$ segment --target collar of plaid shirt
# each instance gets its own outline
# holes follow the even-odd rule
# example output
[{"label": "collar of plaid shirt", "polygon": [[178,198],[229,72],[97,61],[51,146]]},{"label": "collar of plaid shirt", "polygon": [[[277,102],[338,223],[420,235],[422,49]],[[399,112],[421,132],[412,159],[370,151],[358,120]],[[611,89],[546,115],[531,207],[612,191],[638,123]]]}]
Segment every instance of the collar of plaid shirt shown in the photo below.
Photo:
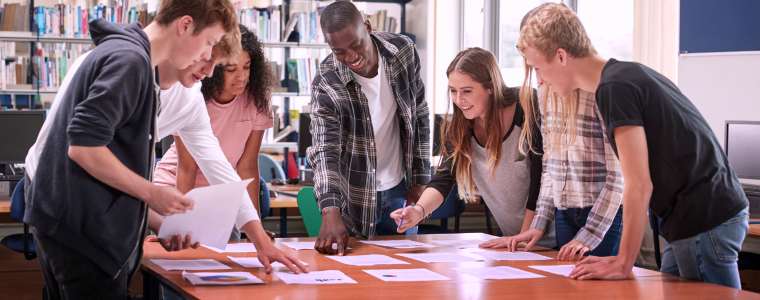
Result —
[{"label": "collar of plaid shirt", "polygon": [[[315,196],[320,208],[336,206],[341,209],[343,223],[361,238],[368,238],[374,235],[377,210],[377,194],[375,183],[376,148],[367,100],[350,69],[330,54],[320,66],[319,73],[312,84],[312,117],[311,130],[314,144],[307,150],[307,158],[314,171],[315,187]],[[424,85],[419,76],[419,58],[411,40],[404,36],[383,32],[375,32],[371,37],[386,62],[386,73],[397,102],[397,114],[399,121],[407,184],[426,184],[430,179],[429,168],[430,162],[429,137],[430,133],[428,108],[424,98]],[[327,111],[334,113],[331,117],[340,120],[340,124],[319,121]],[[340,164],[330,163],[332,158],[339,160]]]}]

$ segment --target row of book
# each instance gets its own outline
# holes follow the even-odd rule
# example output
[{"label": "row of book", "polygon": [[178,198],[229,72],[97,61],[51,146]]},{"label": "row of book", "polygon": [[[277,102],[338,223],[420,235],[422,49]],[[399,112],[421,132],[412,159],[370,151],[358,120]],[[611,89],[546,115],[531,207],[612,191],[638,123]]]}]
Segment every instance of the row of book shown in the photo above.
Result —
[{"label": "row of book", "polygon": [[78,57],[93,49],[93,44],[75,43],[37,43],[36,55],[33,59],[34,68],[38,77],[38,82],[40,86],[40,90],[57,90],[60,86],[70,67]]},{"label": "row of book", "polygon": [[373,14],[366,14],[364,19],[368,19],[372,25],[373,31],[383,31],[388,32],[397,33],[398,22],[397,22],[396,18],[387,16],[387,10],[381,10]]},{"label": "row of book", "polygon": [[16,42],[0,42],[0,59],[2,59],[11,58],[16,56]]},{"label": "row of book", "polygon": [[26,4],[18,3],[5,3],[0,9],[0,23],[2,31],[30,31],[30,15],[29,8]]},{"label": "row of book", "polygon": [[288,59],[287,62],[288,73],[287,90],[289,92],[297,92],[301,94],[306,94],[310,93],[311,84],[317,72],[320,61],[320,59],[314,58],[302,58],[300,59]]},{"label": "row of book", "polygon": [[325,43],[324,37],[321,30],[321,26],[319,26],[321,17],[321,8],[318,12],[306,13],[307,12],[294,13],[291,15],[285,27],[285,29],[283,41],[296,41],[300,43]]},{"label": "row of book", "polygon": [[27,75],[29,60],[24,57],[20,56],[15,60],[6,62],[4,60],[0,69],[0,88],[4,89],[31,89],[31,85],[28,82]]},{"label": "row of book", "polygon": [[259,39],[265,42],[277,42],[281,41],[282,34],[281,27],[281,14],[278,6],[271,6],[267,8],[249,8],[237,10],[240,24],[245,26],[255,34],[256,34]]},{"label": "row of book", "polygon": [[72,37],[85,38],[89,37],[89,31],[87,24],[89,21],[97,18],[102,18],[114,23],[124,23],[141,22],[143,26],[147,26],[152,20],[156,13],[148,13],[148,4],[144,3],[130,7],[129,0],[117,0],[115,6],[108,7],[104,6],[86,7],[61,4],[55,5],[51,7],[40,6],[34,7],[34,20],[37,27],[37,36]]}]

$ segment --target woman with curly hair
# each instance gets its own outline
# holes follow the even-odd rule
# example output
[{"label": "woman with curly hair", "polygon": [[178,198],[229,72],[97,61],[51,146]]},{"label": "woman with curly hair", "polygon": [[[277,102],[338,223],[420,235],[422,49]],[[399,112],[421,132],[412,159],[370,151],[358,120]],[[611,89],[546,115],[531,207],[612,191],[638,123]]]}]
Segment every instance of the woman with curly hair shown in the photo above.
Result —
[{"label": "woman with curly hair", "polygon": [[[269,90],[277,86],[277,82],[269,67],[261,44],[257,36],[241,25],[241,41],[243,50],[237,58],[225,64],[216,66],[211,77],[203,79],[201,90],[205,100],[212,131],[227,159],[243,180],[250,179],[259,180],[258,161],[258,154],[265,130],[273,127],[273,119],[271,114]],[[175,142],[158,163],[154,178],[156,182],[175,183],[179,192],[186,193],[196,187],[208,186],[209,182],[199,169],[197,164],[184,145],[181,138],[175,134]],[[250,184],[247,189],[255,208],[259,211],[258,200],[259,184]],[[239,231],[234,229],[232,238],[239,237]]]}]

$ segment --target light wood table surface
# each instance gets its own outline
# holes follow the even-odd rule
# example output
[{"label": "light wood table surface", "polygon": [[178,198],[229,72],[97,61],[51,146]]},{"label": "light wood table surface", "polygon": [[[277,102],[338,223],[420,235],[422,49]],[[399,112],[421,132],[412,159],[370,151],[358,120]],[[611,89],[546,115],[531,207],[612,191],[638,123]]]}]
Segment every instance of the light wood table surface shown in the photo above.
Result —
[{"label": "light wood table surface", "polygon": [[301,185],[272,185],[271,183],[267,183],[267,187],[270,192],[270,208],[280,208],[280,237],[287,237],[287,208],[298,208],[297,198],[291,195],[287,195],[279,192],[284,192],[290,194],[297,195],[301,188],[306,187]]},{"label": "light wood table surface", "polygon": [[[146,243],[141,267],[147,281],[145,285],[145,299],[156,299],[158,280],[191,299],[326,299],[330,300],[349,299],[380,299],[385,300],[408,299],[556,299],[751,299],[758,299],[758,294],[682,278],[653,271],[645,271],[639,276],[631,276],[629,280],[615,281],[579,281],[529,268],[530,265],[556,265],[569,263],[554,260],[532,261],[500,261],[486,260],[478,262],[440,263],[424,263],[396,255],[398,253],[458,252],[472,251],[449,247],[402,249],[393,249],[363,244],[351,238],[347,255],[383,254],[411,263],[407,265],[352,266],[342,264],[312,250],[296,251],[279,243],[285,241],[315,241],[315,238],[293,238],[289,239],[276,239],[275,246],[308,263],[310,271],[327,270],[340,270],[359,284],[311,285],[287,285],[274,275],[266,274],[263,268],[244,268],[228,259],[227,255],[237,257],[255,257],[257,253],[217,253],[205,248],[168,253],[156,243]],[[223,286],[195,286],[181,277],[182,271],[166,271],[154,264],[150,259],[214,259],[233,268],[230,272],[247,271],[264,281],[265,285]],[[412,282],[384,282],[362,271],[370,269],[406,269],[425,268],[450,278],[446,281]],[[508,266],[542,275],[547,277],[535,279],[483,280],[451,270],[452,267],[487,267]],[[456,234],[376,237],[375,240],[408,239],[432,244],[435,240],[480,239],[485,235],[478,233]],[[546,249],[534,252],[556,258],[557,251]]]},{"label": "light wood table surface", "polygon": [[[751,237],[756,239],[760,239],[760,224],[751,224],[749,229],[748,237]],[[760,219],[752,219],[752,218],[748,221],[753,222],[760,222]]]},{"label": "light wood table surface", "polygon": [[10,200],[4,200],[0,201],[0,213],[9,213],[10,211],[10,204],[11,206]]}]

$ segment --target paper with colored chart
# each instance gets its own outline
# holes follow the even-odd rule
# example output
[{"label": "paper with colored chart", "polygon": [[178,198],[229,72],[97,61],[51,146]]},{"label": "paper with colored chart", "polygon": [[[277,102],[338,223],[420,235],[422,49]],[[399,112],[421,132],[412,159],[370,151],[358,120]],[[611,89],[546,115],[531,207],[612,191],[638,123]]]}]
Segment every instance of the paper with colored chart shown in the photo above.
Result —
[{"label": "paper with colored chart", "polygon": [[[574,263],[569,265],[557,265],[535,266],[528,266],[531,268],[558,275],[565,276],[569,276],[572,271],[575,267]],[[632,272],[633,276],[654,276],[661,275],[661,273],[637,267],[633,267]]]},{"label": "paper with colored chart", "polygon": [[466,268],[451,268],[452,270],[474,276],[481,279],[518,279],[541,278],[546,277],[540,275],[514,268],[505,266],[500,266],[498,267],[488,267]]},{"label": "paper with colored chart", "polygon": [[366,244],[384,247],[394,248],[398,249],[421,248],[425,248],[436,247],[436,246],[409,240],[388,240],[384,241],[359,241]]},{"label": "paper with colored chart", "polygon": [[206,245],[202,245],[202,246],[219,253],[253,253],[257,252],[255,246],[251,243],[236,243],[232,244],[227,244],[225,248],[221,249]]},{"label": "paper with colored chart", "polygon": [[484,250],[480,251],[471,252],[473,253],[493,260],[502,261],[520,261],[543,260],[553,260],[554,258],[549,257],[537,254],[532,252],[518,251],[513,252],[505,251],[499,251]]},{"label": "paper with colored chart", "polygon": [[[229,259],[233,261],[246,268],[262,268],[264,267],[257,257],[234,257],[228,256]],[[285,268],[286,266],[279,262],[274,262],[270,264],[274,268]],[[300,262],[305,266],[309,264],[302,261]]]},{"label": "paper with colored chart", "polygon": [[233,269],[226,265],[212,259],[184,260],[151,259],[151,261],[160,267],[168,271],[177,270],[216,270]]},{"label": "paper with colored chart", "polygon": [[226,247],[247,186],[254,179],[248,179],[242,181],[196,188],[188,192],[185,197],[195,201],[193,209],[184,214],[176,214],[165,218],[159,231],[158,238],[170,238],[178,233],[184,237],[190,234],[192,243],[200,242],[202,244],[221,249]]},{"label": "paper with colored chart", "polygon": [[362,255],[340,256],[327,256],[327,258],[332,259],[345,264],[355,266],[366,266],[381,265],[404,264],[410,264],[410,263],[384,255],[371,254],[373,255]]},{"label": "paper with colored chart", "polygon": [[[315,243],[317,242],[279,242],[282,244],[289,247],[294,249],[295,250],[315,250]],[[333,249],[337,249],[337,244],[333,243],[335,244],[332,245]],[[351,249],[350,247],[347,247],[346,250]]]},{"label": "paper with colored chart", "polygon": [[447,277],[426,269],[420,268],[418,269],[388,269],[366,270],[363,271],[384,281],[389,282],[398,282],[421,281],[428,281],[449,280],[451,279]]},{"label": "paper with colored chart", "polygon": [[265,284],[262,280],[247,272],[219,272],[197,273],[191,273],[183,272],[182,274],[183,278],[187,279],[194,285],[235,285],[258,284]]},{"label": "paper with colored chart", "polygon": [[327,271],[313,271],[309,273],[303,273],[297,274],[290,272],[272,272],[275,275],[287,284],[354,284],[358,283],[340,271],[334,270],[329,270]]},{"label": "paper with colored chart", "polygon": [[400,253],[395,255],[397,255],[409,258],[423,262],[428,263],[435,263],[458,262],[479,261],[484,260],[478,258],[466,256],[461,254],[440,252],[442,253]]}]

